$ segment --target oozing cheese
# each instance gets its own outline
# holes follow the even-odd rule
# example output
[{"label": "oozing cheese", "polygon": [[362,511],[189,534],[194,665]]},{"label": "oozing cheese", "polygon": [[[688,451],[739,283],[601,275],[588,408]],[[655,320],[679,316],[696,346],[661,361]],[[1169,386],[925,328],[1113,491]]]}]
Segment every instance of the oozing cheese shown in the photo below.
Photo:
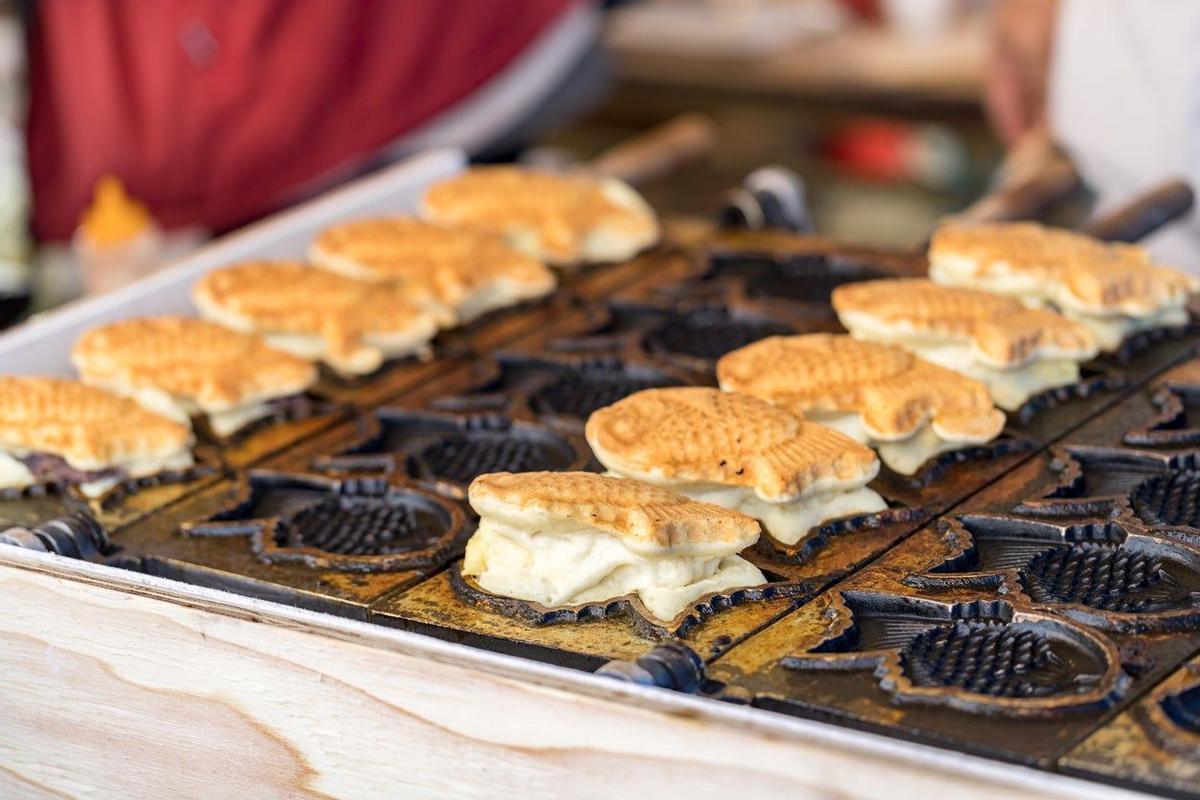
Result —
[{"label": "oozing cheese", "polygon": [[939,454],[963,448],[971,443],[963,441],[950,441],[939,436],[933,426],[928,424],[921,426],[914,434],[903,440],[886,440],[873,437],[863,424],[859,412],[806,412],[807,418],[833,428],[875,449],[881,461],[898,474],[913,475],[929,459]]},{"label": "oozing cheese", "polygon": [[1179,307],[1169,307],[1147,317],[1106,317],[1084,313],[1067,309],[1063,311],[1064,316],[1082,323],[1092,330],[1102,350],[1109,351],[1116,350],[1124,339],[1135,333],[1152,329],[1182,327],[1188,323],[1189,317],[1187,309]]},{"label": "oozing cheese", "polygon": [[[584,260],[590,262],[614,262],[627,260],[655,242],[658,237],[657,225],[643,236],[631,236],[627,230],[613,230],[600,226],[590,231],[585,240],[582,250]],[[638,193],[624,183],[614,180],[605,180],[601,186],[601,191],[610,202],[631,210],[652,220],[654,216],[654,212]]]},{"label": "oozing cheese", "polygon": [[968,376],[984,384],[996,405],[1007,411],[1016,411],[1031,397],[1043,391],[1076,383],[1080,376],[1079,362],[1070,359],[1052,358],[1039,359],[1017,368],[1003,369],[987,365],[973,355],[972,348],[959,344],[932,344],[909,341],[896,342],[926,360]]},{"label": "oozing cheese", "polygon": [[[111,466],[122,469],[132,478],[144,477],[166,471],[186,469],[194,464],[191,452],[186,448],[182,451],[151,456],[133,457],[114,462]],[[97,497],[120,482],[120,479],[103,479],[79,485],[80,490],[86,497]],[[93,467],[93,469],[102,469],[103,467]]]},{"label": "oozing cheese", "polygon": [[460,322],[465,324],[478,318],[491,311],[514,305],[534,296],[519,284],[504,279],[500,279],[480,286],[463,300],[456,310]]},{"label": "oozing cheese", "polygon": [[484,518],[467,545],[462,572],[475,577],[482,588],[493,593],[555,607],[601,602],[636,593],[647,610],[659,621],[670,621],[705,594],[764,584],[767,580],[756,567],[735,554],[708,556],[651,556],[634,553],[616,537],[590,526],[561,525],[551,530],[526,530],[495,519]]},{"label": "oozing cheese", "polygon": [[804,418],[838,431],[863,444],[869,444],[872,438],[862,423],[861,415],[857,412],[824,411],[815,409],[803,411]]},{"label": "oozing cheese", "polygon": [[[239,405],[217,409],[202,408],[187,398],[172,395],[160,389],[149,387],[132,387],[114,382],[93,382],[97,385],[136,400],[142,405],[165,416],[190,425],[192,414],[207,413],[210,428],[219,436],[229,436],[249,424],[270,414],[271,408],[269,403],[256,400]],[[275,395],[270,395],[269,399],[274,399]]]},{"label": "oozing cheese", "polygon": [[271,413],[271,405],[267,403],[252,403],[224,410],[211,412],[207,415],[210,429],[219,436],[224,437],[228,436],[248,425],[267,416]]},{"label": "oozing cheese", "polygon": [[[771,537],[787,545],[793,545],[812,529],[827,521],[856,514],[876,513],[887,508],[886,502],[874,491],[862,485],[846,484],[821,491],[814,491],[788,502],[773,503],[758,497],[753,488],[745,487],[682,483],[664,480],[659,476],[634,475],[612,470],[608,474],[657,484],[690,498],[742,512],[759,520]],[[873,473],[863,481],[874,478]]]},{"label": "oozing cheese", "polygon": [[[156,474],[163,471],[186,469],[194,464],[190,450],[185,446],[183,450],[155,455],[122,459],[110,464],[89,463],[83,464],[67,461],[73,468],[89,472],[96,472],[109,468],[120,468],[130,477],[136,478]],[[28,451],[0,452],[0,488],[19,488],[33,484],[36,480],[35,476],[18,458],[29,455]],[[86,497],[97,497],[120,482],[120,478],[104,478],[78,485],[80,490]]]},{"label": "oozing cheese", "polygon": [[998,407],[1007,411],[1016,411],[1030,398],[1047,390],[1077,383],[1080,378],[1079,362],[1063,359],[1044,359],[1015,370],[999,370],[977,364],[962,372],[986,385],[993,400]]},{"label": "oozing cheese", "polygon": [[1017,298],[1030,307],[1044,306],[1047,288],[1041,280],[1029,273],[1014,273],[1005,266],[998,264],[991,269],[999,274],[982,275],[976,274],[977,265],[975,259],[951,255],[942,255],[930,262],[928,274],[931,280],[944,285],[961,286],[982,289],[999,294]]},{"label": "oozing cheese", "polygon": [[881,460],[897,473],[903,475],[914,475],[925,462],[939,454],[961,449],[968,444],[963,442],[951,442],[939,437],[932,425],[924,425],[910,438],[897,442],[879,441],[870,443],[876,450]]},{"label": "oozing cheese", "polygon": [[7,453],[0,451],[0,488],[19,488],[31,485],[35,479],[31,471],[18,459]]},{"label": "oozing cheese", "polygon": [[122,481],[116,477],[110,477],[84,483],[80,484],[78,488],[83,495],[88,498],[95,498],[99,497],[113,488]]},{"label": "oozing cheese", "polygon": [[204,316],[224,326],[243,331],[260,333],[270,346],[309,361],[324,361],[337,372],[348,375],[364,375],[376,371],[386,359],[411,355],[426,356],[429,352],[429,343],[437,333],[438,323],[433,314],[418,318],[408,330],[383,333],[379,332],[365,334],[361,337],[362,345],[345,354],[334,357],[330,355],[327,340],[318,334],[289,333],[260,331],[252,321],[218,306],[198,303]]},{"label": "oozing cheese", "polygon": [[96,385],[135,400],[143,406],[164,416],[190,426],[191,422],[190,415],[195,412],[194,405],[181,398],[177,398],[160,389],[149,387],[132,387],[116,382],[91,382]]},{"label": "oozing cheese", "polygon": [[889,506],[875,491],[864,486],[830,492],[819,492],[785,503],[769,503],[756,495],[753,488],[725,487],[709,489],[672,486],[673,490],[693,499],[722,506],[755,518],[773,539],[792,546],[820,524],[841,517],[882,511]]},{"label": "oozing cheese", "polygon": [[898,345],[928,361],[980,381],[986,386],[995,404],[1006,410],[1016,410],[1030,397],[1044,390],[1074,383],[1079,379],[1078,359],[1049,353],[1013,367],[992,362],[970,343],[950,340],[943,335],[911,330],[897,324],[885,324],[871,315],[860,312],[845,312],[840,316],[856,339]]}]

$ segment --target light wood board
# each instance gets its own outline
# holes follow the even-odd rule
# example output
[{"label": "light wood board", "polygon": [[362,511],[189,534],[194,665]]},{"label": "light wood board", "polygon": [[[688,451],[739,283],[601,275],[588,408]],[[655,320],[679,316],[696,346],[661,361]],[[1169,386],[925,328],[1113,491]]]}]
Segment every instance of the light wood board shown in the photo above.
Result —
[{"label": "light wood board", "polygon": [[787,797],[793,800],[952,797],[965,800],[1018,793],[1022,798],[1098,798],[1127,796],[1103,787],[760,711],[620,683],[352,621],[9,547],[0,547],[0,675],[0,797],[449,797]]}]

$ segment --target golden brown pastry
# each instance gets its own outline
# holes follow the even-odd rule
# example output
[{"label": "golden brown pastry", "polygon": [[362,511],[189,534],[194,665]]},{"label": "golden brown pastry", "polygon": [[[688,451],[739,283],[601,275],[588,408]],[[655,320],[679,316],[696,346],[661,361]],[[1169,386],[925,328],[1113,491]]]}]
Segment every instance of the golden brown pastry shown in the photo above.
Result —
[{"label": "golden brown pastry", "polygon": [[659,229],[655,213],[631,187],[615,179],[601,179],[578,175],[562,175],[513,167],[493,166],[475,168],[429,187],[423,199],[421,214],[426,220],[452,227],[460,227],[504,237],[511,245],[544,263],[570,269],[586,263],[625,261],[659,240]]},{"label": "golden brown pastry", "polygon": [[586,437],[599,461],[614,474],[659,485],[694,498],[741,511],[761,520],[770,536],[781,542],[794,545],[812,528],[828,520],[844,516],[882,511],[887,503],[866,485],[878,474],[879,462],[872,450],[833,429],[803,419],[787,410],[751,396],[700,387],[646,389],[592,414],[586,426]]},{"label": "golden brown pastry", "polygon": [[1200,281],[1184,272],[1154,264],[1147,250],[1136,245],[1103,242],[1079,233],[1030,223],[964,224],[942,226],[934,233],[929,251],[929,276],[937,283],[975,288],[1014,297],[1031,306],[1051,304],[1066,316],[1091,327],[1102,350],[1114,351],[1129,334],[1144,330],[1185,325],[1189,319],[1186,307],[1189,294],[1200,290]]},{"label": "golden brown pastry", "polygon": [[1016,299],[974,289],[942,286],[926,279],[889,279],[846,284],[835,289],[831,300],[841,322],[855,338],[898,345],[931,362],[971,377],[987,386],[996,404],[1007,410],[1018,410],[1031,395],[1079,381],[1080,363],[1096,356],[1099,348],[1090,327],[1045,308],[1028,308]]},{"label": "golden brown pastry", "polygon": [[736,554],[758,541],[759,524],[745,515],[640,482],[582,472],[535,472],[518,474],[498,473],[480,476],[469,487],[469,502],[480,516],[479,526],[467,545],[462,571],[491,593],[532,601],[547,607],[563,607],[635,596],[654,618],[668,623],[704,595],[766,583],[762,572]]},{"label": "golden brown pastry", "polygon": [[859,341],[845,335],[815,334],[770,337],[725,355],[717,364],[718,381],[724,390],[751,395],[828,426],[875,448],[883,462],[899,474],[914,474],[932,455],[994,440],[1005,424],[1005,415],[994,406],[986,388],[981,383],[917,357],[898,346]]},{"label": "golden brown pastry", "polygon": [[55,483],[78,486],[87,496],[97,496],[123,480],[191,466],[192,433],[187,425],[151,411],[132,399],[74,381],[44,377],[0,376],[0,489],[19,488],[39,483]]}]

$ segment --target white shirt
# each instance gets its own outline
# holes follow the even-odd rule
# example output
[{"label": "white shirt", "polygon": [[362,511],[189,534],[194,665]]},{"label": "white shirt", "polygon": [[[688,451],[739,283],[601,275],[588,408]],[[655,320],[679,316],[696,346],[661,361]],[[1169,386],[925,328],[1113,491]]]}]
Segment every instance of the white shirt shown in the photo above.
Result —
[{"label": "white shirt", "polygon": [[[1185,177],[1200,196],[1200,2],[1191,0],[1061,0],[1049,87],[1050,123],[1058,141],[1067,149],[1088,186],[1098,195],[1097,213],[1103,213],[1171,178]],[[1200,210],[1194,209],[1190,216],[1157,232],[1145,242],[1160,261],[1200,275]]]}]

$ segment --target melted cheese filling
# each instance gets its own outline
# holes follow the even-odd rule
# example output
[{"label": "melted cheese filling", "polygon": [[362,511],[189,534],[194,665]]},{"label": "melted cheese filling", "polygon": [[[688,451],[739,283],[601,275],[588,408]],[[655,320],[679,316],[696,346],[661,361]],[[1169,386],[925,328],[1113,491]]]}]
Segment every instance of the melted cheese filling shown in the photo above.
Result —
[{"label": "melted cheese filling", "polygon": [[924,425],[908,438],[896,442],[875,438],[867,431],[858,412],[828,412],[814,411],[804,414],[807,418],[835,429],[875,449],[881,461],[898,474],[914,475],[925,462],[937,455],[964,448],[968,442],[946,440],[937,434],[932,425]]},{"label": "melted cheese filling", "polygon": [[154,387],[133,387],[117,382],[88,381],[92,384],[134,400],[144,407],[161,415],[189,426],[191,425],[191,415],[196,412],[195,404],[181,398],[176,397],[165,391]]},{"label": "melted cheese filling", "polygon": [[543,291],[531,291],[527,285],[519,284],[506,279],[500,279],[479,287],[465,298],[457,309],[458,319],[464,324],[479,318],[485,314],[498,309],[509,307],[545,294]]},{"label": "melted cheese filling", "polygon": [[606,601],[635,593],[648,611],[657,619],[668,623],[704,595],[766,583],[762,572],[736,554],[696,556],[646,555],[633,552],[619,538],[589,526],[563,526],[550,530],[527,530],[485,517],[467,544],[463,565],[464,574],[475,577],[481,587],[494,594],[532,601],[551,608]]},{"label": "melted cheese filling", "polygon": [[[111,467],[121,469],[131,478],[143,477],[165,471],[185,469],[192,466],[194,462],[190,449],[186,446],[181,450],[159,454],[120,459],[110,464],[90,463],[77,463],[64,458],[72,468],[88,472],[97,472]],[[35,475],[17,459],[30,455],[28,450],[12,449],[8,452],[0,451],[0,488],[21,488],[35,483]],[[80,491],[89,498],[97,497],[121,482],[121,478],[104,478],[79,484]]]},{"label": "melted cheese filling", "polygon": [[[661,477],[627,474],[614,470],[609,474],[658,484],[690,498],[742,512],[759,520],[772,538],[786,545],[794,545],[812,529],[827,521],[846,516],[880,512],[888,507],[879,494],[865,486],[849,483],[811,492],[794,500],[785,502],[771,502],[758,497],[753,488],[721,485],[677,483],[662,480]],[[873,478],[873,474],[862,483]]]},{"label": "melted cheese filling", "polygon": [[802,540],[809,531],[830,520],[886,510],[889,505],[872,489],[861,487],[831,492],[818,492],[787,503],[769,503],[756,495],[752,489],[732,488],[721,488],[710,491],[689,491],[688,487],[675,487],[679,493],[691,498],[722,506],[755,518],[774,540],[790,545]]},{"label": "melted cheese filling", "polygon": [[959,344],[936,344],[911,341],[894,341],[926,360],[973,378],[986,386],[995,404],[1006,411],[1016,411],[1031,397],[1046,390],[1076,383],[1080,376],[1079,362],[1064,358],[1041,358],[1020,367],[1008,369],[987,365],[974,356],[970,346]]},{"label": "melted cheese filling", "polygon": [[[111,466],[123,469],[130,478],[137,478],[156,474],[166,471],[187,469],[195,464],[189,448],[184,450],[155,456],[144,456],[127,458],[116,461]],[[82,484],[79,489],[86,497],[96,497],[120,483],[120,479],[109,478]],[[101,465],[92,469],[104,469]]]},{"label": "melted cheese filling", "polygon": [[1129,335],[1152,329],[1183,327],[1189,323],[1189,315],[1186,308],[1172,307],[1162,310],[1148,317],[1106,317],[1065,309],[1063,315],[1088,327],[1094,334],[1102,350],[1114,352]]},{"label": "melted cheese filling", "polygon": [[1015,370],[1000,370],[977,363],[958,371],[983,383],[988,389],[993,400],[998,407],[1006,411],[1014,411],[1020,408],[1029,398],[1047,390],[1077,383],[1080,378],[1079,362],[1066,359],[1043,359]]},{"label": "melted cheese filling", "polygon": [[210,412],[207,416],[209,426],[216,435],[226,437],[254,422],[271,415],[272,407],[270,403],[263,402],[243,405],[220,411]]},{"label": "melted cheese filling", "polygon": [[122,481],[120,478],[113,477],[101,479],[80,484],[79,489],[84,496],[91,499],[97,498],[109,491]]},{"label": "melted cheese filling", "polygon": [[388,359],[411,355],[426,356],[430,352],[429,343],[438,332],[438,320],[432,315],[421,316],[405,331],[366,333],[361,338],[361,345],[350,352],[335,357],[330,354],[327,339],[317,334],[293,333],[261,331],[252,321],[218,306],[203,303],[200,307],[204,316],[217,323],[236,330],[260,334],[270,346],[309,361],[322,361],[343,375],[364,375],[374,372]]},{"label": "melted cheese filling", "polygon": [[22,488],[33,484],[35,479],[31,471],[19,460],[8,453],[0,451],[0,488]]},{"label": "melted cheese filling", "polygon": [[[657,225],[649,226],[644,236],[632,236],[625,230],[612,231],[601,226],[589,231],[583,244],[582,253],[585,261],[605,263],[628,260],[644,249],[654,244],[658,238]],[[639,194],[621,181],[607,180],[602,183],[601,191],[608,200],[650,220],[654,220],[654,212]]]},{"label": "melted cheese filling", "polygon": [[928,275],[932,281],[945,285],[982,289],[998,294],[1017,298],[1030,307],[1044,307],[1048,287],[1032,275],[1004,270],[1003,274],[983,275],[975,275],[976,263],[974,259],[951,255],[944,255],[930,261]]},{"label": "melted cheese filling", "polygon": [[262,401],[291,395],[297,392],[289,391],[265,395],[261,400],[218,409],[202,407],[188,398],[177,396],[153,387],[129,387],[123,384],[107,382],[91,382],[109,390],[136,400],[145,407],[162,415],[189,425],[193,415],[205,413],[212,431],[222,437],[227,437],[251,423],[268,416],[271,412],[271,403]]},{"label": "melted cheese filling", "polygon": [[966,443],[948,441],[939,436],[931,425],[924,425],[909,439],[899,442],[880,441],[873,444],[881,460],[897,473],[908,476],[917,473],[921,466],[930,459],[943,453],[962,449]]},{"label": "melted cheese filling", "polygon": [[831,411],[815,409],[806,409],[802,412],[804,418],[833,429],[863,444],[870,444],[872,438],[862,423],[860,414],[856,412]]},{"label": "melted cheese filling", "polygon": [[1028,398],[1045,390],[1075,383],[1079,380],[1079,367],[1077,358],[1050,355],[1036,358],[1018,366],[1011,367],[990,362],[969,343],[950,341],[938,335],[906,330],[897,325],[885,325],[872,316],[855,312],[847,312],[841,317],[856,339],[897,345],[930,362],[967,376],[984,384],[996,405],[1010,412],[1020,408]]}]

